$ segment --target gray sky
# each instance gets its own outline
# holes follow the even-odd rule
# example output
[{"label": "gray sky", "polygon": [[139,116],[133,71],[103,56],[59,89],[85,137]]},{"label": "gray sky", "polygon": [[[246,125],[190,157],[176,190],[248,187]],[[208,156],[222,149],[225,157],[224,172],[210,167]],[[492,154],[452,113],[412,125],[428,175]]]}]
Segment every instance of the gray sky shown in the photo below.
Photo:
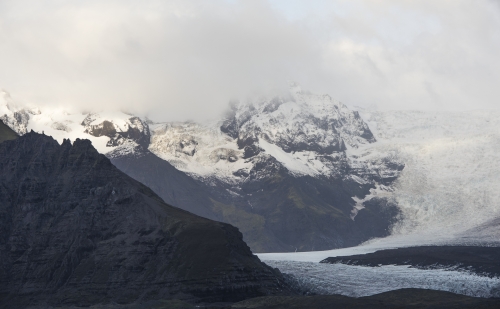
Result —
[{"label": "gray sky", "polygon": [[214,118],[226,108],[228,99],[283,89],[289,79],[316,93],[326,93],[351,106],[375,106],[380,109],[425,109],[452,110],[500,108],[500,1],[482,0],[433,0],[429,1],[371,0],[306,1],[288,0],[213,0],[209,1],[117,0],[112,1],[76,0],[0,0],[0,87],[8,91],[18,101],[42,105],[70,105],[88,109],[119,108],[148,115],[157,121]]}]

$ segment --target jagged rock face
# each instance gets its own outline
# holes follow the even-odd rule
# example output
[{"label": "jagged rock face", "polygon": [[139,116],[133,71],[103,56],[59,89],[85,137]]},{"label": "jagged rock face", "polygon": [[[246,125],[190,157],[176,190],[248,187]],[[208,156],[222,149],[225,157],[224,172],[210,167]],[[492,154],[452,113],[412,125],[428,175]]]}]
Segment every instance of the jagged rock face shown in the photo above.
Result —
[{"label": "jagged rock face", "polygon": [[82,121],[81,125],[85,127],[84,133],[97,137],[105,136],[110,138],[106,145],[107,147],[114,147],[122,145],[128,141],[132,141],[143,147],[147,148],[149,146],[150,136],[149,126],[138,117],[132,117],[122,120],[121,123],[114,123],[111,121],[104,119],[98,114],[90,114]]},{"label": "jagged rock face", "polygon": [[242,104],[235,103],[231,105],[231,111],[221,126],[221,130],[237,140],[239,148],[245,148],[257,143],[260,138],[279,147],[287,153],[293,152],[310,151],[323,155],[346,150],[344,142],[348,143],[353,147],[357,147],[359,143],[375,142],[375,140],[369,129],[356,112],[352,112],[341,103],[333,100],[328,95],[318,96],[302,92],[298,86],[291,88],[291,97],[275,97],[271,99],[263,98],[254,102]]},{"label": "jagged rock face", "polygon": [[[10,96],[10,94],[4,91],[0,91],[0,120],[8,126],[18,134],[21,135],[27,133],[27,127],[29,119],[30,118],[28,112],[23,109],[20,109],[16,107]],[[31,113],[35,113],[35,111],[31,111]]]},{"label": "jagged rock face", "polygon": [[227,224],[211,221],[167,205],[148,188],[122,173],[94,149],[89,140],[76,140],[73,145],[66,139],[61,146],[52,138],[34,133],[29,133],[13,141],[6,141],[0,144],[0,293],[3,303],[16,306],[42,303],[88,305],[103,302],[129,303],[138,299],[181,298],[193,301],[233,301],[259,295],[286,293],[287,289],[280,274],[259,261],[242,240],[237,229]]},{"label": "jagged rock face", "polygon": [[269,98],[259,98],[245,103],[235,102],[230,103],[231,109],[226,118],[220,121],[206,125],[187,123],[174,123],[160,124],[153,127],[150,150],[160,157],[168,161],[181,170],[191,174],[196,177],[214,177],[227,183],[241,183],[247,181],[247,176],[256,171],[255,165],[270,157],[274,157],[291,173],[298,176],[302,175],[336,177],[345,175],[344,170],[350,166],[345,154],[347,147],[355,149],[375,142],[375,138],[364,121],[360,117],[358,113],[350,110],[343,104],[332,99],[327,95],[315,95],[304,92],[298,86],[293,85],[288,96]]}]

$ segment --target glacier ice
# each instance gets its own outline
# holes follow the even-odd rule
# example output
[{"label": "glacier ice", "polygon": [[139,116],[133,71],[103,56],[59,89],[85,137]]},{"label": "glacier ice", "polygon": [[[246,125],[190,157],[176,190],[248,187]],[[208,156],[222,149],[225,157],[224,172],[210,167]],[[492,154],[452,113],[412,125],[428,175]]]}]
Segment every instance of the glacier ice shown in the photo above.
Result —
[{"label": "glacier ice", "polygon": [[489,278],[461,271],[449,270],[424,270],[403,266],[392,266],[394,265],[375,267],[352,266],[341,264],[323,264],[311,262],[283,261],[268,260],[264,262],[272,267],[278,268],[282,272],[293,276],[297,284],[304,290],[310,293],[323,294],[339,294],[354,297],[368,296],[392,290],[404,288],[416,288],[440,290],[477,297],[500,297],[500,278]]}]

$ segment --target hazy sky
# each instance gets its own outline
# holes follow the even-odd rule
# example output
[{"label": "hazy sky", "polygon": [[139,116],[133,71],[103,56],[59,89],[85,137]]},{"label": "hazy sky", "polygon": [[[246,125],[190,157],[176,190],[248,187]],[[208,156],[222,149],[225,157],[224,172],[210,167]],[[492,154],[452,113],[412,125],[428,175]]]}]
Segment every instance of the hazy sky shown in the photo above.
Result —
[{"label": "hazy sky", "polygon": [[323,1],[263,0],[213,0],[209,1],[117,0],[112,1],[76,0],[0,0],[0,87],[10,92],[17,101],[35,104],[70,105],[88,109],[117,108],[148,114],[154,119],[174,120],[213,118],[226,108],[229,99],[282,88],[291,80],[316,93],[326,93],[351,106],[375,106],[380,109],[433,109],[446,110],[500,108],[500,0],[432,0],[428,1],[374,0]]}]

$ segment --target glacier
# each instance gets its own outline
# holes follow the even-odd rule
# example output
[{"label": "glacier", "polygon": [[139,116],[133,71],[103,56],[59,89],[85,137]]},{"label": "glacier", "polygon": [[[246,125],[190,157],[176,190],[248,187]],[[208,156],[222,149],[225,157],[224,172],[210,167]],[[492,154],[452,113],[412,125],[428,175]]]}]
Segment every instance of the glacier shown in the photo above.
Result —
[{"label": "glacier", "polygon": [[476,297],[500,297],[500,278],[495,277],[491,278],[461,271],[440,269],[424,270],[403,266],[395,266],[391,265],[375,267],[352,266],[341,264],[322,264],[310,262],[300,262],[268,260],[265,263],[293,276],[296,283],[300,288],[308,293],[324,295],[338,294],[353,297],[363,297],[403,288],[415,288],[441,290]]},{"label": "glacier", "polygon": [[[408,242],[438,242],[450,244],[494,244],[498,242],[497,224],[492,223],[500,216],[500,132],[500,111],[435,112],[407,111],[375,112],[365,111],[361,113],[378,138],[378,145],[374,146],[374,151],[393,150],[405,163],[405,168],[396,182],[393,198],[402,211],[402,215],[397,225],[393,228],[392,235],[411,235]],[[487,227],[491,221],[493,226]]]},{"label": "glacier", "polygon": [[392,192],[386,192],[402,211],[401,216],[388,237],[370,240],[359,246],[355,247],[324,251],[292,253],[275,253],[259,254],[260,259],[283,272],[294,275],[305,289],[318,293],[337,293],[350,296],[364,296],[405,287],[437,289],[478,297],[499,297],[500,278],[491,278],[461,271],[446,269],[425,270],[398,266],[365,267],[338,264],[330,265],[318,264],[324,258],[369,253],[385,249],[424,245],[474,245],[499,246],[500,232],[500,191],[500,111],[436,112],[410,111],[379,111],[361,110],[360,114],[373,131],[377,141],[364,151],[372,153],[391,151],[405,162],[405,168],[394,185]]}]

